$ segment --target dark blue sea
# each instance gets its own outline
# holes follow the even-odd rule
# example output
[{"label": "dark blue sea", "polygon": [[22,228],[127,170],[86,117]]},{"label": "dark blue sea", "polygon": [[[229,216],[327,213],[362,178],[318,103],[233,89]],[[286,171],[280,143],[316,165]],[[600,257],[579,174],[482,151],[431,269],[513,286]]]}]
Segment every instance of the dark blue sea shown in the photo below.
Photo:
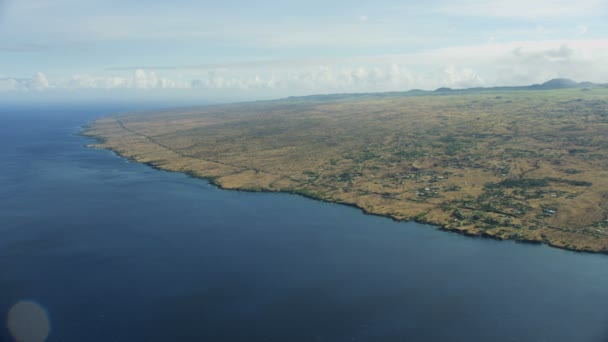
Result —
[{"label": "dark blue sea", "polygon": [[289,194],[250,193],[220,190],[202,180],[129,162],[108,151],[86,148],[93,140],[77,135],[82,125],[109,113],[137,108],[123,105],[63,105],[0,106],[0,340],[13,341],[6,325],[10,307],[21,301],[35,302],[46,311],[50,325],[49,342],[174,341],[336,341],[608,341],[608,256],[576,253],[547,247],[464,237],[415,223],[399,223],[380,217],[365,215],[355,208],[319,202]]}]

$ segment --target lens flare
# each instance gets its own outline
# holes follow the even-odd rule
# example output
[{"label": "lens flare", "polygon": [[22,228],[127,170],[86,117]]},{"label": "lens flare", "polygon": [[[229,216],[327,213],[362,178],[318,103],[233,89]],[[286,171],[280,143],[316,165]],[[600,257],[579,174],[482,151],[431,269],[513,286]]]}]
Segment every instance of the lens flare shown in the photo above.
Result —
[{"label": "lens flare", "polygon": [[31,301],[20,301],[11,307],[8,313],[7,324],[9,330],[14,339],[18,342],[44,342],[48,336],[50,331],[50,322],[46,310],[36,303]]}]

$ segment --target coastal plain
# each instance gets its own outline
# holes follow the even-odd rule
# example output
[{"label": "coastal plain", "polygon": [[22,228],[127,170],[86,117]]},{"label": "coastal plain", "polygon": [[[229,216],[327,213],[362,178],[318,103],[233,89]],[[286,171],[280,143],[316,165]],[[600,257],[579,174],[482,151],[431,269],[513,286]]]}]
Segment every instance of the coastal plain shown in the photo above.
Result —
[{"label": "coastal plain", "polygon": [[84,134],[99,139],[95,147],[111,149],[121,156],[165,170],[185,173],[210,180],[221,188],[251,191],[291,192],[325,201],[354,205],[369,214],[383,215],[398,220],[411,220],[439,225],[442,229],[468,235],[546,244],[570,250],[608,253],[608,87],[565,89],[519,90],[485,89],[466,91],[443,89],[432,92],[415,91],[396,93],[324,95],[265,101],[114,115],[98,119],[85,129]]}]

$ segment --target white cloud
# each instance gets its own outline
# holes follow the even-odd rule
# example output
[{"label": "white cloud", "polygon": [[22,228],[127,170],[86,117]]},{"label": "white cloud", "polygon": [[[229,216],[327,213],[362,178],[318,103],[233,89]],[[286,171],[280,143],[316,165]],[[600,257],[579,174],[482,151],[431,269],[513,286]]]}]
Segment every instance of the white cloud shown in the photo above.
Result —
[{"label": "white cloud", "polygon": [[22,91],[26,89],[26,87],[20,82],[15,79],[11,78],[4,78],[0,79],[0,92],[13,91]]},{"label": "white cloud", "polygon": [[484,86],[484,80],[473,70],[469,68],[457,68],[453,66],[449,66],[443,70],[444,77],[440,81],[443,86],[453,87],[458,88],[468,88],[480,86]]},{"label": "white cloud", "polygon": [[114,76],[93,76],[89,74],[78,74],[73,76],[68,80],[63,82],[63,84],[66,88],[75,89],[107,89],[124,88],[128,88],[130,84],[130,80],[129,78]]},{"label": "white cloud", "polygon": [[38,72],[31,78],[24,79],[8,77],[0,78],[0,92],[13,91],[44,91],[52,87],[50,83],[45,74]]},{"label": "white cloud", "polygon": [[128,87],[136,89],[165,89],[188,88],[190,87],[190,83],[158,76],[156,72],[141,69],[137,69],[134,74],[132,78],[126,83]]},{"label": "white cloud", "polygon": [[209,71],[207,79],[198,79],[191,82],[192,88],[208,90],[239,90],[279,92],[286,95],[307,93],[397,91],[420,87],[430,89],[442,86],[448,86],[458,88],[480,86],[484,84],[484,80],[471,69],[452,66],[429,71],[425,70],[417,72],[405,65],[382,63],[371,65],[362,61],[360,64],[340,65],[340,63],[323,65],[308,65],[281,70],[273,68],[271,72],[257,70],[258,74],[244,76],[242,70],[237,73],[233,73],[229,70],[223,70]]},{"label": "white cloud", "polygon": [[57,88],[78,89],[140,89],[144,90],[149,89],[169,89],[190,88],[190,82],[175,80],[158,76],[156,72],[142,69],[135,69],[131,76],[118,76],[112,75],[100,76],[96,76],[89,74],[77,74],[66,80],[62,79],[55,81]]},{"label": "white cloud", "polygon": [[135,71],[133,79],[133,88],[139,89],[143,89],[156,88],[159,81],[157,77],[155,72],[142,70],[143,69],[139,69]]},{"label": "white cloud", "polygon": [[42,91],[50,88],[50,85],[46,75],[40,72],[37,72],[33,78],[28,82],[28,89],[36,91]]}]

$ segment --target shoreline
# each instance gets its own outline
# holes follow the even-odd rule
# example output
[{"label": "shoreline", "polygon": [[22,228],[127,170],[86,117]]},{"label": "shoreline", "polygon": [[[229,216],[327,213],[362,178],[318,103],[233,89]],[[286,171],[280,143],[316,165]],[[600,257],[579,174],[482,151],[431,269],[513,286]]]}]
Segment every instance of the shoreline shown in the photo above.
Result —
[{"label": "shoreline", "polygon": [[80,127],[80,131],[74,134],[93,140],[98,144],[87,144],[83,146],[92,149],[100,149],[112,152],[115,155],[130,162],[145,165],[159,171],[183,174],[194,179],[202,180],[220,190],[253,193],[281,193],[299,196],[309,199],[326,203],[346,206],[358,209],[364,215],[383,217],[400,223],[412,222],[430,226],[439,231],[452,233],[473,238],[479,238],[496,240],[501,241],[511,241],[515,243],[544,246],[555,248],[571,252],[590,254],[599,254],[608,255],[608,250],[579,249],[561,245],[555,244],[548,240],[513,238],[506,238],[483,231],[479,232],[473,232],[463,229],[457,229],[441,223],[415,218],[411,218],[401,219],[388,214],[377,213],[371,212],[360,206],[355,203],[331,200],[316,196],[296,190],[272,190],[260,188],[258,189],[236,188],[225,187],[220,183],[215,180],[220,177],[203,176],[191,171],[177,171],[164,168],[151,162],[145,162],[139,161],[132,157],[126,156],[115,149],[107,146],[98,146],[108,140],[104,137],[90,133],[91,123]]}]

